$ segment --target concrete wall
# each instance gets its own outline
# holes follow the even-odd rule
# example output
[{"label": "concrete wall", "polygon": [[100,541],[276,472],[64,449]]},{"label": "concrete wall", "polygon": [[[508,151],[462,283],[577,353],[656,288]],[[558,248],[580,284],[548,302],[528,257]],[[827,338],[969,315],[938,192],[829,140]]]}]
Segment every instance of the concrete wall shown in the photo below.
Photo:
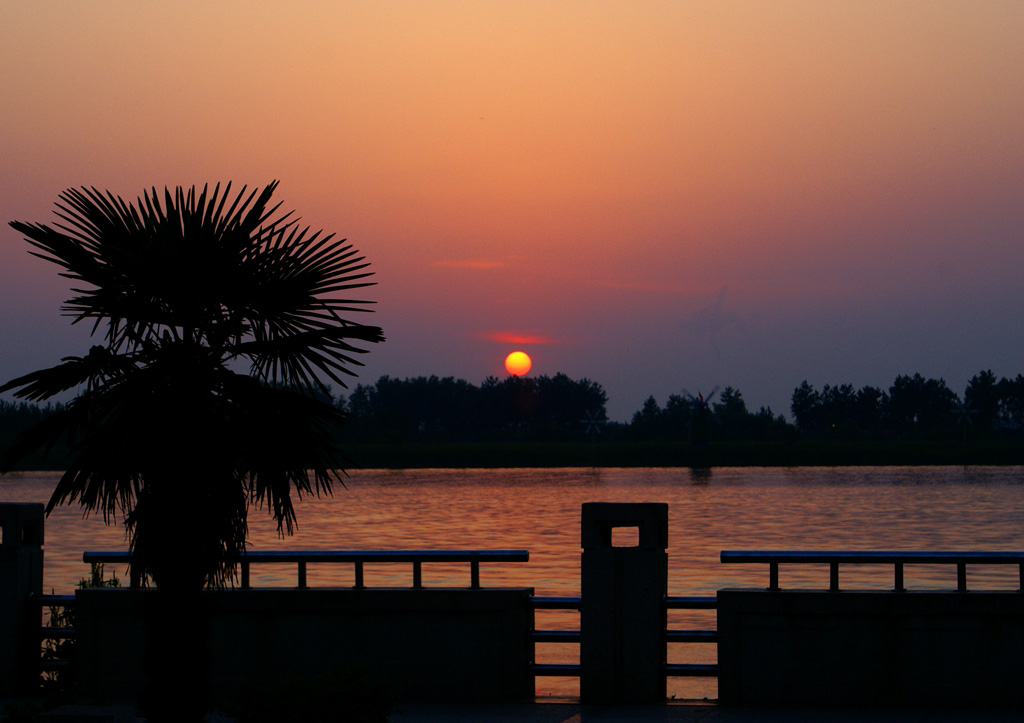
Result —
[{"label": "concrete wall", "polygon": [[[529,667],[533,657],[531,589],[312,589],[308,590],[253,589],[205,592],[203,602],[208,612],[210,639],[208,674],[213,695],[219,698],[261,683],[274,685],[290,678],[312,677],[353,664],[363,666],[372,678],[388,685],[400,700],[490,701],[529,698],[534,694],[534,679]],[[145,609],[151,605],[154,592],[142,590],[85,589],[77,591],[78,681],[82,692],[101,697],[137,698],[143,686],[143,664],[148,634]]]},{"label": "concrete wall", "polygon": [[919,705],[1024,706],[1024,594],[1017,592],[959,592],[796,591],[724,590],[718,592],[719,698],[723,704],[752,705]]}]

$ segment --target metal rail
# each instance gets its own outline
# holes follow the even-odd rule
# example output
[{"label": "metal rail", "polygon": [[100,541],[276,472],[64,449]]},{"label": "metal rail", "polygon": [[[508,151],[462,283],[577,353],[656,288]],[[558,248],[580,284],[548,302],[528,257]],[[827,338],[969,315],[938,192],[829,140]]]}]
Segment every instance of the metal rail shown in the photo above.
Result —
[{"label": "metal rail", "polygon": [[780,564],[828,564],[830,571],[829,591],[839,591],[839,564],[877,564],[894,565],[894,591],[904,592],[904,566],[908,564],[949,564],[957,566],[957,591],[964,592],[968,591],[966,569],[967,564],[1004,565],[1019,565],[1020,591],[1024,592],[1024,552],[1014,551],[839,551],[721,551],[721,563],[757,563],[769,565],[769,590],[779,591],[778,570]]},{"label": "metal rail", "polygon": [[550,597],[532,596],[531,602],[534,609],[555,609],[580,610],[581,604],[581,599],[579,596],[569,597]]},{"label": "metal rail", "polygon": [[[470,588],[480,588],[480,562],[529,562],[529,552],[525,550],[393,550],[371,551],[319,550],[292,550],[287,551],[250,551],[240,558],[240,588],[250,589],[250,567],[254,564],[274,564],[289,563],[297,565],[297,584],[300,589],[307,589],[307,565],[312,564],[327,564],[350,563],[354,565],[354,587],[358,589],[364,588],[364,563],[412,563],[413,588],[423,588],[422,577],[422,563],[437,563],[470,562]],[[83,560],[88,563],[106,563],[131,562],[131,553],[127,551],[92,551],[83,553]],[[131,587],[138,587],[138,582],[133,577]]]},{"label": "metal rail", "polygon": [[[719,674],[717,664],[670,663],[665,665],[665,675],[675,677],[715,677]],[[665,598],[665,609],[717,610],[717,598],[712,596],[693,596],[677,597],[669,596]],[[665,632],[666,643],[718,643],[717,630],[669,630]],[[580,630],[534,630],[531,637],[535,643],[580,643]],[[543,609],[581,610],[581,597],[544,597],[534,596],[531,601],[534,610]],[[534,663],[531,668],[535,676],[550,676],[579,677],[580,665],[575,663],[541,664]]]},{"label": "metal rail", "polygon": [[41,606],[71,606],[75,604],[75,594],[30,594],[29,599],[32,602]]},{"label": "metal rail", "polygon": [[[668,663],[665,667],[665,675],[672,677],[718,677],[718,664],[682,663]],[[695,630],[676,630],[668,629],[666,633],[666,643],[718,643],[718,630],[699,629]],[[711,596],[686,596],[682,597],[666,596],[665,601],[666,609],[709,610],[717,610],[717,597]]]},{"label": "metal rail", "polygon": [[713,596],[685,596],[681,597],[667,596],[665,600],[666,609],[717,609],[717,597]]},{"label": "metal rail", "polygon": [[[566,610],[581,611],[581,596],[548,597],[534,596],[529,600],[534,610]],[[550,677],[580,677],[580,663],[532,663],[531,670],[535,676]],[[535,630],[530,634],[534,643],[580,643],[580,630]]]}]

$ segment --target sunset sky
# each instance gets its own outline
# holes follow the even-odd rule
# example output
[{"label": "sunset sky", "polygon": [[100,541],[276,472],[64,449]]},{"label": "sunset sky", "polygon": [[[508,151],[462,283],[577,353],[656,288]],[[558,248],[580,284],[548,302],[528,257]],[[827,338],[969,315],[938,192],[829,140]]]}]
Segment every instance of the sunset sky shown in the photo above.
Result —
[{"label": "sunset sky", "polygon": [[282,181],[276,196],[311,225],[346,237],[372,261],[378,285],[367,291],[388,341],[368,354],[359,381],[435,374],[480,381],[504,374],[504,355],[519,348],[533,356],[532,375],[563,373],[603,384],[611,418],[626,422],[650,394],[663,404],[670,393],[738,387],[753,412],[763,404],[788,415],[791,392],[800,382],[888,386],[899,373],[941,377],[959,394],[978,370],[1011,377],[1024,372],[1024,7],[1020,0],[604,2],[412,2],[134,2],[9,0],[0,8],[0,381],[87,351],[88,337],[58,312],[70,290],[54,266],[32,257],[8,220],[53,222],[53,204],[67,187],[96,186],[134,200],[145,188],[233,181],[236,187]]}]

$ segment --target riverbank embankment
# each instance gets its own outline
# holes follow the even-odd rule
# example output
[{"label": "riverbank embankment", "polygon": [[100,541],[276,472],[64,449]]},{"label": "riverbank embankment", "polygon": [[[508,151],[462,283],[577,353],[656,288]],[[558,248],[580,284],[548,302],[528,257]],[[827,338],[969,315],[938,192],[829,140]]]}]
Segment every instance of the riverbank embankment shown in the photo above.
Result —
[{"label": "riverbank embankment", "polygon": [[860,442],[801,440],[790,443],[721,442],[698,449],[685,442],[617,442],[406,444],[360,444],[344,448],[354,468],[382,469],[561,467],[758,467],[1019,465],[1024,464],[1024,442],[978,442],[962,445],[945,442]]}]

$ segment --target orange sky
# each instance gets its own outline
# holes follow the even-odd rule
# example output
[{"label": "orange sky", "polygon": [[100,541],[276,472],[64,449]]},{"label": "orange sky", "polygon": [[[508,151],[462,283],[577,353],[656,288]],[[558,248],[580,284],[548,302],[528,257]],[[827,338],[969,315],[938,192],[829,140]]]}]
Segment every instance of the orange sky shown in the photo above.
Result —
[{"label": "orange sky", "polygon": [[[1024,297],[1020,277],[1024,253],[1024,2],[1007,1],[755,2],[292,2],[11,2],[0,5],[0,143],[0,219],[46,222],[61,189],[92,185],[134,198],[144,187],[224,181],[254,185],[280,178],[279,198],[312,225],[348,238],[373,262],[379,285],[372,290],[389,342],[371,353],[361,380],[424,374],[455,375],[476,383],[501,370],[512,339],[529,339],[535,374],[586,376],[606,386],[612,418],[626,419],[648,396],[722,385],[738,386],[750,405],[788,413],[789,393],[801,382],[888,386],[898,373],[943,376],[956,391],[983,367],[1005,376],[1024,372],[1021,338]],[[17,234],[0,229],[0,377],[7,379],[84,349],[82,335],[68,335],[56,309],[68,291],[52,268],[28,256]]]}]

